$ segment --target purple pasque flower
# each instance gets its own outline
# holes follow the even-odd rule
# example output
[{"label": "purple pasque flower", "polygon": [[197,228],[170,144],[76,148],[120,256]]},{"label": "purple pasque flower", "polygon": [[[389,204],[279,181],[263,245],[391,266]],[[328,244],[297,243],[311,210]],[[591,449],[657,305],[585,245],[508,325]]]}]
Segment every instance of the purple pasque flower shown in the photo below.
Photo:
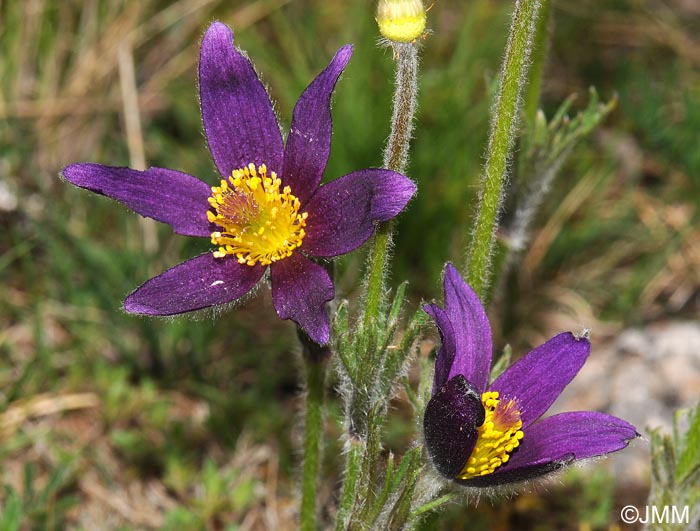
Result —
[{"label": "purple pasque flower", "polygon": [[294,320],[316,343],[325,344],[329,338],[329,320],[323,305],[334,297],[334,286],[325,268],[309,257],[330,258],[355,250],[371,236],[376,222],[388,221],[402,211],[417,189],[410,179],[393,171],[364,168],[319,187],[329,157],[332,128],[330,102],[335,85],[351,56],[352,46],[342,46],[325,70],[306,88],[295,106],[291,128],[285,144],[270,100],[250,61],[233,44],[233,34],[225,24],[216,21],[207,29],[200,48],[199,83],[202,120],[211,155],[223,180],[213,187],[193,176],[172,169],[152,168],[145,171],[87,163],[73,164],[63,169],[62,176],[74,185],[116,199],[142,215],[169,224],[177,234],[211,239],[217,249],[175,266],[140,286],[123,301],[126,312],[149,315],[174,315],[236,301],[252,290],[269,267],[274,307],[280,318]]},{"label": "purple pasque flower", "polygon": [[434,465],[441,474],[465,486],[488,487],[532,479],[564,467],[574,461],[602,455],[622,449],[638,435],[634,426],[614,416],[590,411],[567,412],[540,419],[583,365],[590,352],[590,341],[567,332],[555,336],[508,368],[489,385],[492,350],[491,329],[484,309],[477,295],[465,282],[454,267],[447,263],[444,280],[445,309],[431,303],[423,308],[436,321],[442,341],[436,360],[432,397],[424,412],[424,434],[426,447]]}]

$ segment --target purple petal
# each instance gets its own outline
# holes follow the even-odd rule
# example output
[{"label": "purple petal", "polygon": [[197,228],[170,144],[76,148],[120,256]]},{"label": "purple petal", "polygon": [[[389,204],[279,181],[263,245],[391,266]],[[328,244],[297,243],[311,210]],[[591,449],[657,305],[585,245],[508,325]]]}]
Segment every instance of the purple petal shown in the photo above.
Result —
[{"label": "purple petal", "polygon": [[169,224],[176,233],[190,236],[209,237],[211,233],[210,224],[205,213],[210,208],[207,200],[211,193],[210,186],[193,176],[173,170],[160,168],[151,168],[145,171],[141,171],[123,167],[113,167],[90,163],[72,164],[63,169],[62,176],[71,183],[77,186],[120,201],[141,215]]},{"label": "purple petal", "polygon": [[437,470],[446,477],[453,478],[460,473],[470,456],[478,437],[478,427],[484,423],[485,414],[480,395],[462,375],[458,375],[439,388],[428,403],[424,415],[424,432],[425,444],[432,461]]},{"label": "purple petal", "polygon": [[634,427],[623,420],[603,413],[584,411],[563,413],[546,418],[532,425],[527,429],[519,447],[511,456],[509,462],[497,469],[494,473],[459,482],[466,485],[483,487],[523,481],[542,476],[566,466],[574,461],[607,454],[625,448],[631,440],[639,436]]},{"label": "purple petal", "polygon": [[449,372],[448,379],[460,373],[482,393],[486,389],[490,372],[492,352],[492,336],[489,322],[483,306],[477,295],[462,278],[457,270],[452,264],[448,263],[445,270],[444,288],[445,292],[445,311],[453,326],[456,346],[456,355]]},{"label": "purple petal", "polygon": [[578,339],[568,332],[557,335],[532,351],[505,371],[494,381],[489,390],[499,392],[502,396],[516,399],[519,405],[524,428],[531,424],[545,412],[582,367],[590,352],[590,342],[584,338]]},{"label": "purple petal", "polygon": [[307,259],[298,252],[271,265],[272,294],[274,306],[280,318],[293,320],[307,333],[312,340],[321,345],[326,344],[329,340],[330,327],[329,320],[324,304],[334,298],[334,290],[332,282],[326,270],[321,266]]},{"label": "purple petal", "polygon": [[129,295],[124,302],[124,309],[130,313],[150,315],[174,315],[231,302],[241,297],[250,291],[263,275],[265,268],[261,266],[250,266],[238,263],[234,257],[216,258],[210,252],[182,263],[149,280]]},{"label": "purple petal", "polygon": [[330,151],[332,125],[330,104],[333,91],[336,83],[352,55],[352,46],[348,45],[341,48],[327,67],[306,89],[296,104],[284,154],[283,184],[291,187],[292,192],[304,204],[320,184],[326,166]]},{"label": "purple petal", "polygon": [[434,304],[423,305],[424,311],[433,318],[438,328],[441,339],[441,345],[436,358],[434,374],[434,380],[432,393],[433,397],[441,387],[448,381],[448,377],[455,355],[455,337],[452,325],[445,312],[438,306]]},{"label": "purple petal", "polygon": [[343,176],[319,188],[308,203],[301,208],[307,212],[306,235],[302,245],[305,252],[315,256],[330,257],[344,254],[357,248],[371,236],[376,222],[389,220],[402,211],[415,192],[416,186],[410,179],[393,171],[380,169],[366,169]]},{"label": "purple petal", "polygon": [[524,430],[524,437],[518,450],[513,453],[507,465],[498,469],[494,474],[504,473],[508,470],[543,462],[562,460],[564,456],[572,455],[575,460],[579,460],[606,454],[625,448],[631,440],[638,436],[635,427],[623,420],[604,413],[588,411],[562,413],[545,418]]},{"label": "purple petal", "polygon": [[242,168],[253,162],[256,166],[265,163],[269,170],[277,172],[281,176],[283,157],[283,145],[280,130],[268,95],[249,60],[233,46],[233,33],[224,23],[214,22],[207,31],[201,44],[199,71],[200,99],[203,123],[211,154],[222,177],[228,177],[233,170]]}]

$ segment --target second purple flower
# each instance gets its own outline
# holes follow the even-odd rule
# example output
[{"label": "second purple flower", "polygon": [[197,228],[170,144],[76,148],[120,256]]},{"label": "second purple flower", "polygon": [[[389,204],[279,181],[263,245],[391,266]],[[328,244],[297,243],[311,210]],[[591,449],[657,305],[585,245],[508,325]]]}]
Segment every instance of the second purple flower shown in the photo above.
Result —
[{"label": "second purple flower", "polygon": [[227,26],[217,21],[209,27],[200,46],[199,81],[202,118],[209,148],[222,180],[214,188],[194,176],[170,169],[152,168],[144,171],[85,162],[65,167],[61,175],[72,184],[118,200],[144,216],[169,224],[177,234],[209,238],[216,250],[183,262],[141,285],[123,301],[126,312],[150,315],[173,315],[233,302],[248,293],[270,268],[273,303],[279,318],[294,320],[316,343],[325,344],[329,339],[330,324],[323,305],[334,297],[334,285],[325,269],[309,257],[330,258],[353,251],[371,236],[376,222],[388,221],[402,211],[415,192],[415,184],[403,175],[384,169],[359,170],[320,186],[330,151],[332,125],[330,104],[335,85],[353,53],[350,45],[340,49],[326,69],[308,86],[295,106],[289,134],[285,145],[268,95],[249,60],[233,44],[233,34]]},{"label": "second purple flower", "polygon": [[592,411],[574,411],[541,418],[583,365],[590,352],[590,341],[567,332],[555,336],[506,369],[499,377],[489,384],[492,353],[492,340],[490,324],[479,298],[451,264],[447,264],[444,279],[445,309],[432,303],[423,308],[434,320],[440,332],[441,344],[436,360],[432,396],[424,412],[424,432],[426,448],[436,469],[444,476],[466,486],[489,487],[529,480],[551,473],[575,461],[607,454],[625,448],[630,441],[639,436],[634,426],[614,416]]}]

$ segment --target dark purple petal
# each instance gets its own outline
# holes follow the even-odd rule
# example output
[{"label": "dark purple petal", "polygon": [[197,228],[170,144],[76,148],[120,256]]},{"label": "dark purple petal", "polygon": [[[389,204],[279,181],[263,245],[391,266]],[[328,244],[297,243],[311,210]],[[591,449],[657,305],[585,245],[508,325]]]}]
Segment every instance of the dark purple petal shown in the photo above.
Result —
[{"label": "dark purple petal", "polygon": [[541,463],[533,464],[515,469],[505,469],[499,473],[500,469],[496,472],[463,480],[455,479],[456,482],[466,486],[477,487],[490,487],[532,480],[547,475],[563,468],[573,462],[573,456],[569,454],[556,461],[546,461]]},{"label": "dark purple petal", "polygon": [[519,405],[524,429],[530,425],[545,412],[582,367],[590,352],[590,342],[584,338],[577,339],[572,333],[568,332],[557,335],[532,351],[506,370],[494,381],[489,390],[499,392],[502,397],[514,398]]},{"label": "dark purple petal", "polygon": [[334,290],[332,281],[324,268],[304,257],[299,253],[294,253],[289,257],[271,264],[272,297],[275,308],[280,318],[293,320],[307,333],[312,340],[321,345],[326,344],[329,340],[330,327],[329,320],[324,304],[334,298]]},{"label": "dark purple petal", "polygon": [[492,348],[492,336],[489,322],[483,306],[477,295],[462,278],[457,270],[452,264],[448,263],[445,270],[444,286],[445,292],[445,312],[452,323],[455,336],[456,350],[456,355],[449,372],[448,379],[460,373],[477,388],[479,392],[483,393],[487,386],[491,366]]},{"label": "dark purple petal", "polygon": [[585,459],[610,453],[626,447],[630,441],[638,436],[635,427],[623,420],[604,413],[588,411],[562,413],[545,418],[524,430],[524,436],[519,447],[506,465],[498,469],[494,474],[504,473],[508,470],[546,461],[557,461],[568,455],[572,455],[575,460]]},{"label": "dark purple petal", "polygon": [[263,275],[265,268],[259,265],[251,266],[239,264],[234,257],[216,258],[210,252],[182,263],[149,280],[129,295],[124,302],[124,309],[130,313],[150,315],[174,315],[231,302],[241,297],[250,291]]},{"label": "dark purple petal", "polygon": [[343,176],[319,188],[308,203],[301,208],[307,212],[306,235],[301,248],[311,255],[329,257],[345,254],[357,248],[370,237],[374,229],[375,222],[389,220],[402,211],[415,192],[416,186],[410,179],[393,171],[380,169],[365,169]]},{"label": "dark purple petal", "polygon": [[423,305],[424,311],[433,318],[438,328],[441,339],[441,345],[436,358],[434,376],[432,395],[435,395],[440,388],[448,381],[448,377],[455,355],[455,344],[453,327],[445,312],[438,306],[434,304]]},{"label": "dark purple petal", "polygon": [[424,435],[426,448],[436,469],[446,477],[453,479],[461,472],[470,456],[478,437],[478,427],[484,423],[485,413],[480,394],[462,375],[458,375],[439,388],[428,403],[424,415]]},{"label": "dark purple petal", "polygon": [[173,170],[160,168],[151,168],[145,171],[141,171],[123,167],[113,167],[92,163],[72,164],[63,169],[62,176],[72,184],[111,198],[121,202],[143,216],[152,218],[170,225],[176,233],[189,236],[210,237],[211,229],[206,213],[209,208],[207,200],[211,193],[210,186],[193,176]]},{"label": "dark purple petal", "polygon": [[607,454],[625,448],[631,440],[639,436],[634,426],[621,419],[602,413],[585,411],[563,413],[546,418],[530,426],[516,451],[511,456],[508,463],[497,469],[494,473],[459,482],[465,485],[483,487],[523,481],[547,474],[568,465],[574,461]]},{"label": "dark purple petal", "polygon": [[227,178],[234,169],[239,169],[253,162],[256,166],[265,163],[270,171],[275,171],[281,176],[283,160],[283,142],[277,121],[268,95],[249,60],[233,46],[233,33],[224,23],[214,22],[207,31],[201,44],[199,71],[200,99],[203,123],[211,154],[222,177]]},{"label": "dark purple petal", "polygon": [[316,189],[321,181],[330,152],[332,126],[331,113],[331,97],[336,83],[352,55],[352,46],[348,45],[341,48],[327,67],[305,90],[296,104],[284,154],[283,185],[290,185],[293,194],[304,204]]}]

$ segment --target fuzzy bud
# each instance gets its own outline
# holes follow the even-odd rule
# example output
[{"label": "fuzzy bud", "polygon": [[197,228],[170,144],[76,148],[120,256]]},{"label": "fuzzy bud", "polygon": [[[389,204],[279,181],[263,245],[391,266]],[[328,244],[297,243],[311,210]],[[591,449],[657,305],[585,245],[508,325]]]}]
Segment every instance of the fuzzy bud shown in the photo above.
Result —
[{"label": "fuzzy bud", "polygon": [[376,20],[381,34],[387,39],[394,42],[405,43],[414,41],[422,36],[425,30],[426,24],[426,11],[421,0],[379,0],[378,4]]}]

